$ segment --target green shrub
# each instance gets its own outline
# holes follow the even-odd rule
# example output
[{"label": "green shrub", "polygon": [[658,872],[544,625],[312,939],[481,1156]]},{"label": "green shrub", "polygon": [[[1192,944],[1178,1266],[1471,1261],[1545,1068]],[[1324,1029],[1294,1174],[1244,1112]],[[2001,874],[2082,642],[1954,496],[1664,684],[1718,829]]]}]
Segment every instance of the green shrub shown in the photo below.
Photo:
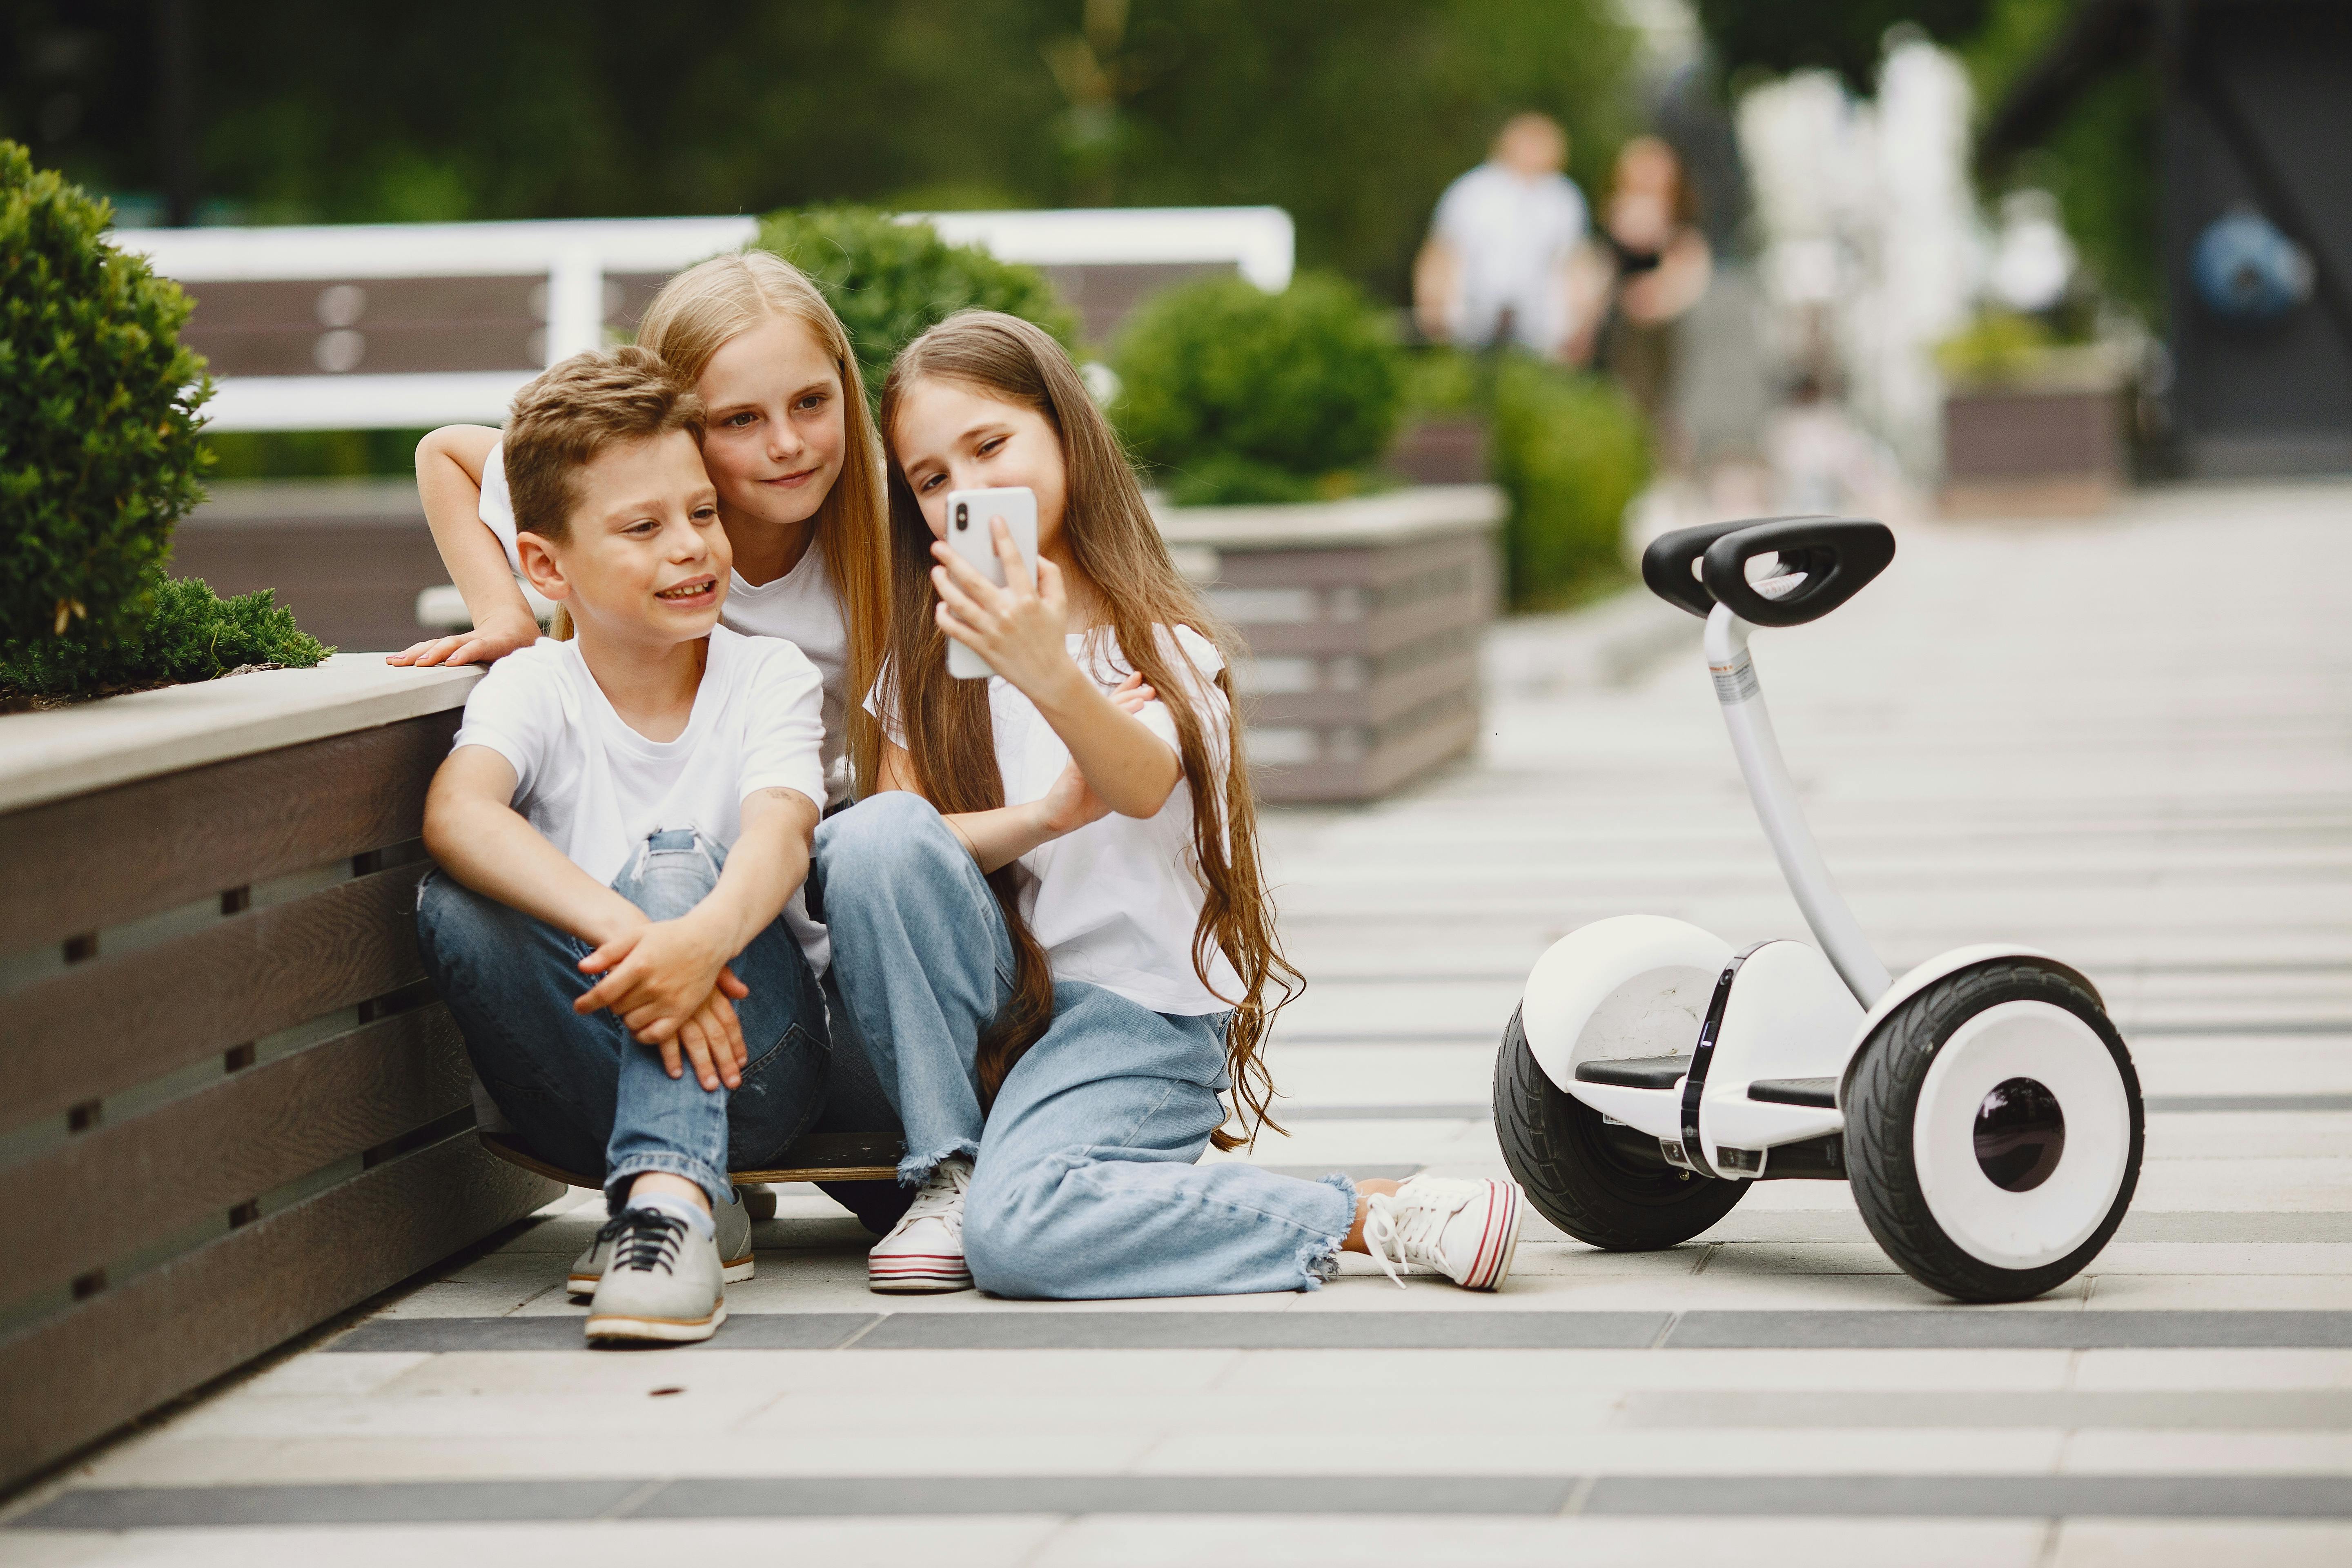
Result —
[{"label": "green shrub", "polygon": [[1615,384],[1596,376],[1571,374],[1514,355],[1497,367],[1494,383],[1491,468],[1511,500],[1505,540],[1507,592],[1515,609],[1554,608],[1575,602],[1624,574],[1621,543],[1623,510],[1647,480],[1650,462],[1645,427],[1636,408]]},{"label": "green shrub", "polygon": [[273,591],[265,589],[222,601],[201,578],[163,579],[159,569],[145,584],[149,611],[126,635],[101,640],[80,630],[0,645],[0,706],[21,705],[26,699],[79,699],[211,679],[250,666],[313,667],[333,651],[298,628],[290,610],[275,605]]},{"label": "green shrub", "polygon": [[1055,296],[1044,273],[1034,268],[1001,261],[978,247],[950,246],[928,224],[903,224],[877,209],[839,206],[781,212],[764,220],[756,244],[784,258],[814,279],[850,332],[869,397],[877,406],[884,376],[900,349],[919,333],[958,310],[974,307],[1013,314],[1045,328],[1066,347],[1076,347],[1076,318]]},{"label": "green shrub", "polygon": [[52,172],[36,172],[24,146],[0,141],[0,643],[31,644],[68,633],[101,643],[139,626],[177,520],[202,497],[198,480],[205,461],[195,410],[211,394],[201,360],[176,341],[192,305],[179,287],[103,240],[111,209]]},{"label": "green shrub", "polygon": [[1393,440],[1403,400],[1403,370],[1386,319],[1352,285],[1333,277],[1302,276],[1281,294],[1267,294],[1238,277],[1205,279],[1170,289],[1141,307],[1122,334],[1115,364],[1123,386],[1115,412],[1122,432],[1142,459],[1159,468],[1174,500],[1186,504],[1297,500],[1348,493],[1369,483],[1366,472]]}]

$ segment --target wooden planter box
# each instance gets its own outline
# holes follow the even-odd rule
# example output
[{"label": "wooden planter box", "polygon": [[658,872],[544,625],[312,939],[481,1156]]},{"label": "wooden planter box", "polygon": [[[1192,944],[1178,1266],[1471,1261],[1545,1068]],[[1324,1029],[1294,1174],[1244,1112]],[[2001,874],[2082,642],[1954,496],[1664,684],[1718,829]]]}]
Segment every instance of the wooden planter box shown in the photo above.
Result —
[{"label": "wooden planter box", "polygon": [[455,1026],[425,982],[414,935],[415,887],[428,868],[419,839],[424,795],[478,671],[392,670],[376,656],[341,656],[317,670],[252,674],[0,721],[0,1161],[10,1186],[0,1321],[0,1486],[21,1478],[530,1213],[561,1188],[492,1156],[474,1138],[468,1068]]},{"label": "wooden planter box", "polygon": [[2095,514],[2108,509],[2124,479],[2122,395],[2111,379],[2077,377],[2034,384],[1955,388],[1944,402],[1945,483],[1941,508],[1948,515],[2017,517]]},{"label": "wooden planter box", "polygon": [[1487,485],[1429,486],[1347,501],[1286,506],[1162,509],[1162,532],[1190,575],[1206,585],[1212,604],[1246,637],[1252,655],[1235,673],[1248,703],[1248,748],[1262,797],[1273,802],[1353,802],[1375,799],[1474,746],[1480,725],[1479,644],[1499,600],[1496,534],[1507,506],[1501,491]]}]

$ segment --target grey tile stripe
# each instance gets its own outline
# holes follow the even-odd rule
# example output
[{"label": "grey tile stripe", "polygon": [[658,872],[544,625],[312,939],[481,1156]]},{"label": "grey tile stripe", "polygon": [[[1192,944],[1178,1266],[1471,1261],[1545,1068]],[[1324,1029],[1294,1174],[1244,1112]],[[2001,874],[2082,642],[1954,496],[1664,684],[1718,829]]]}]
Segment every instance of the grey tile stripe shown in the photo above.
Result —
[{"label": "grey tile stripe", "polygon": [[1826,1429],[1977,1429],[2242,1431],[2344,1431],[2352,1428],[2352,1400],[2337,1390],[2200,1390],[2190,1391],[2026,1390],[1741,1390],[1677,1389],[1627,1390],[1609,1425],[1632,1429],[1790,1431]]},{"label": "grey tile stripe", "polygon": [[[2147,1096],[2144,1101],[2146,1111],[2154,1114],[2226,1112],[2334,1112],[2352,1110],[2352,1093],[2323,1093],[2315,1094],[2275,1094]],[[1351,1105],[1299,1105],[1276,1107],[1276,1120],[1284,1122],[1333,1121],[1489,1121],[1494,1114],[1490,1102],[1445,1102]]]},{"label": "grey tile stripe", "polygon": [[[1003,1310],[940,1310],[866,1314],[737,1312],[707,1349],[831,1349],[854,1342],[854,1350],[1018,1350],[1625,1349],[1911,1349],[2352,1348],[2352,1310],[2119,1311],[1969,1310],[1638,1312],[1494,1310],[1221,1312],[1192,1311],[1077,1311],[1044,1308]],[[323,1347],[330,1352],[583,1351],[578,1313],[557,1317],[377,1319]]]},{"label": "grey tile stripe", "polygon": [[1613,1516],[2352,1518],[2352,1479],[2325,1476],[1633,1476],[1575,1477],[1353,1476],[695,1478],[659,1482],[648,1479],[75,1489],[10,1521],[6,1529],[66,1531],[211,1527],[529,1521],[1048,1514],[1559,1515],[1583,1491],[1581,1513]]}]

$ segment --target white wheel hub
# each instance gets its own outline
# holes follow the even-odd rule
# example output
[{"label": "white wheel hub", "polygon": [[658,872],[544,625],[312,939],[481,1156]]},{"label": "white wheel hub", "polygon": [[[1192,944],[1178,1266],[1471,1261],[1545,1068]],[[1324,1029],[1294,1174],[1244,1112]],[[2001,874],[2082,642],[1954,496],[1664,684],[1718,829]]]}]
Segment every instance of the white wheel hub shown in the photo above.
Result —
[{"label": "white wheel hub", "polygon": [[2009,1269],[2034,1268],[2064,1258],[2089,1238],[2107,1215],[2123,1181],[2130,1148],[2130,1109],[2123,1079],[2105,1041],[2076,1015],[2049,1003],[2020,1000],[1999,1004],[1969,1016],[1950,1035],[1924,1078],[1913,1125],[1914,1154],[1924,1196],[1937,1224],[1957,1246],[1984,1263]]}]

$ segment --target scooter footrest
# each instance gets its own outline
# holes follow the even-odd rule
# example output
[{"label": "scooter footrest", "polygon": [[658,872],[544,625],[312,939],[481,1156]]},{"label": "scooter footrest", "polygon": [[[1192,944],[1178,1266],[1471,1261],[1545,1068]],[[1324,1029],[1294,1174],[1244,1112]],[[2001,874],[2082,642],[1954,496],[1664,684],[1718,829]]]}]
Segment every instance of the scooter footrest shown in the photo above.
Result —
[{"label": "scooter footrest", "polygon": [[1652,1090],[1670,1090],[1690,1069],[1693,1058],[1686,1055],[1603,1060],[1588,1060],[1579,1063],[1574,1071],[1576,1081]]},{"label": "scooter footrest", "polygon": [[1748,1085],[1747,1099],[1755,1101],[1830,1109],[1835,1109],[1836,1079],[1831,1077],[1755,1080]]}]

